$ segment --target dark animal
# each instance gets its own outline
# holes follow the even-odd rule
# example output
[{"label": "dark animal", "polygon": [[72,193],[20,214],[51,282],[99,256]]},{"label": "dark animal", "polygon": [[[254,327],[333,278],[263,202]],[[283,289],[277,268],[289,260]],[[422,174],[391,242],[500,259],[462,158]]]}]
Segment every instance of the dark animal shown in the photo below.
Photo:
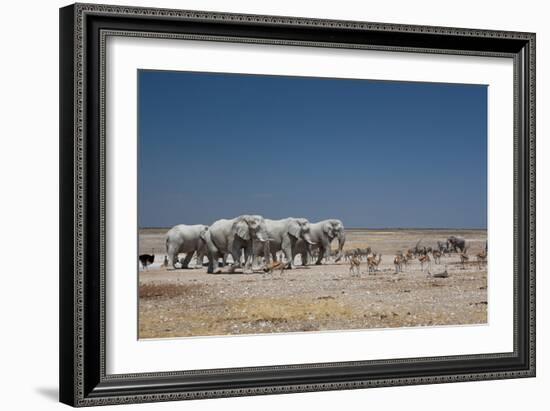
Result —
[{"label": "dark animal", "polygon": [[433,273],[435,274],[430,273],[429,268],[428,271],[428,277],[441,278],[447,278],[449,275],[447,271],[447,266],[445,266],[445,271],[440,273]]},{"label": "dark animal", "polygon": [[145,269],[154,262],[155,257],[154,253],[153,255],[147,254],[141,254],[143,255],[139,255],[139,260],[143,268]]}]

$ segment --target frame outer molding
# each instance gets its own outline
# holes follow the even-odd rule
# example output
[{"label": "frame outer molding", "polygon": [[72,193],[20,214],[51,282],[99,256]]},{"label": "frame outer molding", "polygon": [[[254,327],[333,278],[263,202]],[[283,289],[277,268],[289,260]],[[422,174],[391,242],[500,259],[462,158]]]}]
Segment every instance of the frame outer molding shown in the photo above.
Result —
[{"label": "frame outer molding", "polygon": [[[60,401],[73,406],[85,406],[239,396],[391,386],[441,383],[527,377],[535,377],[535,73],[535,34],[531,33],[395,24],[241,14],[86,4],[75,4],[60,9],[60,235]],[[528,103],[520,115],[523,119],[523,142],[527,151],[524,182],[527,195],[525,250],[529,301],[526,316],[529,339],[527,350],[527,366],[526,370],[434,376],[376,379],[327,383],[299,384],[229,389],[207,389],[195,391],[103,396],[106,392],[100,388],[86,393],[85,384],[86,369],[85,360],[85,279],[87,274],[85,257],[86,183],[86,67],[86,19],[87,15],[142,17],[150,17],[195,22],[227,22],[237,24],[256,24],[264,26],[312,27],[347,30],[413,33],[435,35],[520,40],[526,43],[521,64],[524,75],[524,83],[520,85],[523,93],[527,94]],[[453,54],[464,54],[453,50],[447,50]],[[139,374],[125,377],[139,378]],[[108,376],[103,380],[117,379]],[[417,52],[427,52],[422,47]],[[103,216],[100,224],[106,223]],[[158,373],[159,378],[167,373]],[[101,316],[105,315],[101,306]],[[70,73],[70,82],[66,76]]]}]

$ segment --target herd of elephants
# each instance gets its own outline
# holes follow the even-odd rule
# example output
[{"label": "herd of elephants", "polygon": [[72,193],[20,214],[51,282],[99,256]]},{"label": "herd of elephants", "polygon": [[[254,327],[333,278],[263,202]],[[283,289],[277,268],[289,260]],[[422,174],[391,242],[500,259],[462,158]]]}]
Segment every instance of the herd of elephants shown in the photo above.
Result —
[{"label": "herd of elephants", "polygon": [[[256,258],[264,257],[266,265],[270,259],[275,262],[279,254],[285,258],[288,268],[293,268],[295,257],[301,254],[301,263],[306,266],[310,258],[316,257],[316,264],[321,264],[324,257],[328,262],[331,256],[331,243],[337,238],[339,247],[333,257],[336,263],[344,256],[343,249],[346,240],[344,224],[338,219],[329,219],[313,223],[304,218],[288,218],[277,220],[266,219],[259,215],[242,215],[232,219],[219,219],[209,226],[200,224],[194,225],[176,225],[166,233],[166,250],[165,265],[175,268],[178,262],[182,268],[188,268],[192,258],[196,252],[198,265],[202,266],[205,256],[208,257],[208,273],[220,273],[220,258],[225,263],[230,255],[232,260],[230,271],[243,267],[245,271],[252,271],[252,265]],[[463,249],[466,245],[463,239],[455,237],[450,243],[453,248]],[[178,260],[179,253],[185,253],[185,257],[182,261]]]},{"label": "herd of elephants", "polygon": [[182,268],[187,268],[195,252],[198,262],[203,262],[204,256],[208,256],[208,273],[220,273],[220,259],[226,262],[227,257],[231,255],[232,263],[230,269],[231,273],[244,264],[245,271],[251,271],[254,258],[263,257],[268,261],[270,257],[276,261],[278,251],[283,253],[290,268],[294,267],[294,259],[299,253],[302,257],[302,264],[308,264],[308,256],[313,255],[313,250],[318,250],[317,264],[321,264],[321,259],[330,257],[330,243],[337,238],[339,243],[336,261],[342,258],[342,252],[345,241],[345,231],[343,223],[336,219],[331,219],[313,223],[304,218],[287,218],[279,220],[270,220],[258,215],[242,215],[232,219],[219,219],[209,226],[203,225],[177,225],[170,229],[166,236],[166,249],[168,265],[174,267],[178,261],[178,253],[186,253],[185,259],[181,262]]}]

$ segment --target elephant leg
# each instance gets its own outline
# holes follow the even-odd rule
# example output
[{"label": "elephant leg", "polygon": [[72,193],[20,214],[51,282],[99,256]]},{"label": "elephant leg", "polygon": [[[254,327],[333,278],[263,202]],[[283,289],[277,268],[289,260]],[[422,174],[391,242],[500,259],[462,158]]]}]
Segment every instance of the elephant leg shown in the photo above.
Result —
[{"label": "elephant leg", "polygon": [[334,262],[336,263],[340,261],[342,258],[344,254],[343,248],[344,246],[344,241],[346,241],[339,238],[338,243],[338,248],[337,255]]},{"label": "elephant leg", "polygon": [[169,261],[169,266],[171,266],[175,269],[176,268],[175,265],[178,260],[177,261],[178,253],[178,249],[172,245],[168,245],[167,248],[167,253]]},{"label": "elephant leg", "polygon": [[224,267],[227,265],[227,259],[230,254],[228,253],[224,253],[223,256],[218,257],[221,258],[222,258],[222,262],[221,266]]},{"label": "elephant leg", "polygon": [[292,253],[290,245],[283,247],[283,252],[287,262],[285,265],[290,269],[294,268],[292,256]]},{"label": "elephant leg", "polygon": [[318,260],[314,263],[317,265],[321,265],[322,263],[322,259],[325,252],[324,248],[321,245],[319,248],[319,253],[317,259]]},{"label": "elephant leg", "polygon": [[281,245],[281,250],[283,254],[286,259],[285,267],[287,267],[290,269],[294,268],[293,262],[292,243],[290,239],[286,238],[284,238]]},{"label": "elephant leg", "polygon": [[221,255],[216,252],[214,253],[209,253],[208,256],[208,260],[209,260],[208,264],[207,273],[211,274],[214,273],[218,273],[220,269],[219,268],[219,261],[218,261],[221,256]]},{"label": "elephant leg", "polygon": [[209,244],[208,247],[208,257],[209,261],[207,273],[218,273],[220,272],[219,263],[219,258],[223,256],[221,254],[219,251],[213,244]]},{"label": "elephant leg", "polygon": [[253,269],[254,261],[259,256],[255,254],[253,249],[252,248],[247,246],[244,250],[244,267],[243,272],[253,273]]},{"label": "elephant leg", "polygon": [[323,257],[325,257],[327,263],[329,262],[330,252],[330,243],[323,241],[323,242],[319,247],[319,253],[317,261],[316,260],[316,265],[321,265]]},{"label": "elephant leg", "polygon": [[241,247],[237,244],[234,243],[230,251],[231,256],[233,260],[233,262],[230,267],[229,270],[230,273],[234,273],[236,268],[240,268],[241,266]]},{"label": "elephant leg", "polygon": [[319,251],[318,258],[316,262],[316,265],[321,265],[323,257],[324,258],[326,258],[326,263],[329,263],[330,251],[330,242],[324,238],[319,245]]},{"label": "elephant leg", "polygon": [[331,253],[331,247],[330,242],[326,244],[325,247],[324,254],[323,252],[327,265],[330,261]]},{"label": "elephant leg", "polygon": [[188,269],[188,266],[194,254],[194,251],[192,251],[187,253],[182,263],[182,269]]},{"label": "elephant leg", "polygon": [[299,254],[301,254],[302,266],[307,266],[309,261],[308,260],[308,255],[307,251],[304,251]]},{"label": "elephant leg", "polygon": [[254,273],[254,265],[258,266],[259,261],[261,267],[261,260],[262,256],[266,261],[269,259],[269,249],[264,248],[261,250],[257,250],[254,246],[253,242],[247,245],[244,250],[245,260],[244,265],[247,272]]},{"label": "elephant leg", "polygon": [[259,255],[255,255],[252,259],[252,265],[253,269],[255,265],[257,267],[261,266],[261,256]]},{"label": "elephant leg", "polygon": [[205,254],[204,251],[198,250],[197,253],[197,259],[195,268],[201,268],[203,265],[204,258]]}]

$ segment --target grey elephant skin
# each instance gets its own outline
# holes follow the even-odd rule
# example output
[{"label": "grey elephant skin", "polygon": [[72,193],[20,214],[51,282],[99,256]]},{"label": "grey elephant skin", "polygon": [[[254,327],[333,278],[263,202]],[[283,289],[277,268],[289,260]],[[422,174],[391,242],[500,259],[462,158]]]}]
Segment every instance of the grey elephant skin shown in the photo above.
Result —
[{"label": "grey elephant skin", "polygon": [[309,244],[303,240],[299,240],[296,245],[296,254],[301,254],[302,258],[302,264],[307,266],[308,260],[308,255],[310,255],[313,248],[319,248],[319,254],[316,263],[317,265],[321,264],[323,257],[328,260],[330,256],[330,246],[332,241],[337,238],[339,243],[335,260],[336,263],[343,257],[343,249],[346,239],[344,226],[341,220],[335,219],[330,219],[310,224],[310,238],[314,245]]},{"label": "grey elephant skin", "polygon": [[175,268],[175,265],[178,260],[177,258],[179,253],[187,253],[181,267],[186,269],[196,251],[197,257],[198,266],[202,266],[202,262],[207,250],[205,241],[204,240],[204,233],[208,230],[208,226],[199,224],[195,225],[190,225],[180,224],[171,228],[166,235],[166,252],[168,257],[169,265]]},{"label": "grey elephant skin", "polygon": [[[310,235],[310,224],[308,220],[304,218],[296,218],[291,217],[279,220],[275,220],[265,219],[265,223],[267,230],[269,241],[269,251],[274,261],[276,261],[276,253],[282,250],[290,268],[294,267],[293,261],[296,254],[296,243],[300,240],[310,245],[314,244]],[[266,247],[259,243],[254,243],[254,256],[264,256]]]},{"label": "grey elephant skin", "polygon": [[253,260],[253,253],[252,246],[253,242],[264,243],[269,239],[265,222],[262,216],[256,215],[242,215],[233,219],[221,219],[214,222],[204,234],[204,238],[207,246],[209,260],[208,273],[216,273],[220,272],[219,263],[219,258],[223,258],[227,254],[232,255],[233,263],[229,271],[232,272],[241,265],[241,254],[244,249],[245,261],[245,265],[249,265],[249,260]]}]

